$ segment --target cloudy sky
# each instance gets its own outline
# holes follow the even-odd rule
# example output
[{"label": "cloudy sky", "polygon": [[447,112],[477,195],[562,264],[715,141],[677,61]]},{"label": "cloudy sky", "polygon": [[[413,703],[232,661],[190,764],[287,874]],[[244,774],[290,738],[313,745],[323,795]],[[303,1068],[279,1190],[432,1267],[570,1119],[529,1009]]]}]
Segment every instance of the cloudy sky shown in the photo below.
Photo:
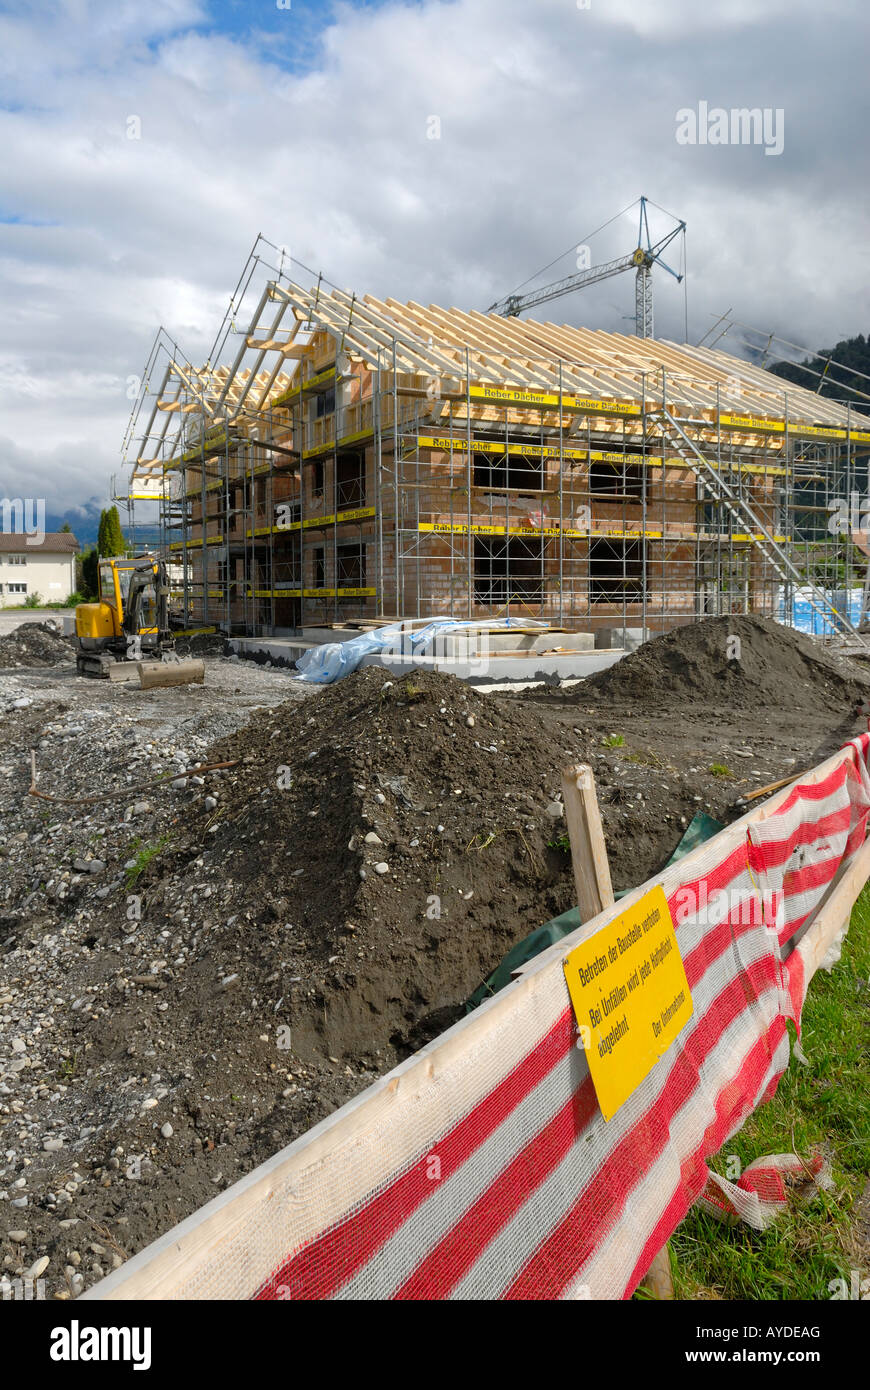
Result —
[{"label": "cloudy sky", "polygon": [[[333,4],[307,0],[66,0],[0,3],[0,496],[45,496],[49,512],[105,502],[129,412],[127,378],[140,372],[158,325],[164,325],[194,361],[204,356],[258,231],[344,288],[484,310],[643,194],[687,222],[689,340],[696,342],[722,313],[816,348],[868,329],[867,104],[868,7],[855,0],[433,0]],[[701,102],[709,108],[766,107],[783,150],[766,155],[764,145],[680,143],[677,129]],[[633,279],[627,274],[546,307],[547,317],[631,333]],[[656,272],[656,332],[662,337],[684,338],[684,289]],[[589,242],[594,262],[619,255],[635,245],[636,218],[627,214]],[[570,256],[551,266],[544,279],[571,272]],[[657,212],[650,228],[656,238],[673,224]]]}]

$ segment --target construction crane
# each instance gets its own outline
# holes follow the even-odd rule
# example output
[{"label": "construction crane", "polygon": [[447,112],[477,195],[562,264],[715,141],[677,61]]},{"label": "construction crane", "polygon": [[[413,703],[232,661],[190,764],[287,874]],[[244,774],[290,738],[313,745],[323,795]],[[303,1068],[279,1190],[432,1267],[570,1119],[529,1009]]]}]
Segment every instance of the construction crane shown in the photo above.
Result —
[{"label": "construction crane", "polygon": [[633,251],[612,261],[588,268],[524,294],[512,294],[490,306],[487,312],[508,316],[518,316],[522,311],[609,278],[626,270],[635,268],[635,333],[640,338],[654,337],[653,321],[652,265],[658,263],[680,283],[684,277],[672,269],[662,258],[662,253],[679,234],[685,232],[686,222],[682,220],[665,236],[653,244],[650,237],[647,212],[647,198],[641,195],[637,246]]}]

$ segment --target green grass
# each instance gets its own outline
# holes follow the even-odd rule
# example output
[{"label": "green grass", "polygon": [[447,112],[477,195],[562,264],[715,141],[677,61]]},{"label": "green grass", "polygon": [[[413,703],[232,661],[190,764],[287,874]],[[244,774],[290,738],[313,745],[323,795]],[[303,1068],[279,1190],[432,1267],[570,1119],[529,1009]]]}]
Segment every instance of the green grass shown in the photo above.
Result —
[{"label": "green grass", "polygon": [[134,858],[134,864],[125,871],[126,883],[128,890],[134,887],[139,878],[153,858],[160,853],[167,843],[170,837],[168,833],[161,836],[156,844],[136,849],[141,843],[140,839],[134,840],[130,847],[130,851]]},{"label": "green grass", "polygon": [[870,1276],[870,1257],[858,1238],[854,1207],[867,1182],[870,1115],[867,1024],[870,1007],[870,885],[855,903],[842,957],[831,974],[820,970],[811,981],[803,1014],[802,1045],[810,1065],[804,1066],[793,1057],[772,1101],[760,1107],[709,1166],[724,1176],[730,1176],[728,1159],[735,1155],[742,1167],[767,1154],[792,1151],[803,1157],[820,1148],[831,1160],[835,1188],[806,1203],[792,1197],[789,1207],[766,1232],[757,1232],[742,1224],[727,1226],[695,1208],[670,1240],[676,1297],[684,1299],[769,1300],[816,1300],[830,1298],[829,1282],[841,1277],[849,1287],[851,1269],[862,1269],[861,1279]]},{"label": "green grass", "polygon": [[603,738],[601,741],[602,746],[609,748],[616,748],[624,746],[625,740],[623,735],[619,734],[612,734]]},{"label": "green grass", "polygon": [[735,774],[726,765],[715,763],[710,765],[708,770],[712,776],[722,778],[733,778]]},{"label": "green grass", "polygon": [[84,598],[80,593],[74,593],[66,599],[47,601],[41,600],[41,596],[31,596],[39,597],[40,601],[33,603],[26,600],[22,603],[2,605],[2,611],[7,612],[27,611],[36,609],[41,610],[52,611],[74,607],[87,602],[92,602],[96,600]]},{"label": "green grass", "polygon": [[62,1059],[57,1069],[56,1073],[59,1079],[65,1083],[75,1078],[77,1074],[78,1058],[78,1054],[76,1051],[72,1056]]},{"label": "green grass", "polygon": [[644,750],[640,751],[627,753],[624,760],[631,763],[653,767],[664,768],[666,765],[662,759],[656,754],[650,750]]}]

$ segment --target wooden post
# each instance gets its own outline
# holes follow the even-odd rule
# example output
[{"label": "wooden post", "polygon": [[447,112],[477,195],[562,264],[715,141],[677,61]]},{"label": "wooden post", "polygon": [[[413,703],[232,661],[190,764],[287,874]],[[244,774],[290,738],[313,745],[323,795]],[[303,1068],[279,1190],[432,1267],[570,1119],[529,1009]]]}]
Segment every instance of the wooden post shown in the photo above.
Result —
[{"label": "wooden post", "polygon": [[670,1301],[674,1299],[674,1293],[668,1243],[657,1252],[647,1273],[639,1286],[644,1289],[655,1299],[665,1301]]},{"label": "wooden post", "polygon": [[[581,921],[585,924],[614,903],[614,898],[608,859],[592,769],[587,765],[574,765],[564,769],[562,775],[563,800],[571,848],[572,862]],[[669,1253],[667,1243],[656,1255],[641,1285],[656,1299],[673,1300],[673,1288]]]},{"label": "wooden post", "polygon": [[562,772],[563,803],[570,842],[574,876],[581,921],[585,923],[613,904],[614,899],[606,847],[591,766],[581,764],[567,767]]}]

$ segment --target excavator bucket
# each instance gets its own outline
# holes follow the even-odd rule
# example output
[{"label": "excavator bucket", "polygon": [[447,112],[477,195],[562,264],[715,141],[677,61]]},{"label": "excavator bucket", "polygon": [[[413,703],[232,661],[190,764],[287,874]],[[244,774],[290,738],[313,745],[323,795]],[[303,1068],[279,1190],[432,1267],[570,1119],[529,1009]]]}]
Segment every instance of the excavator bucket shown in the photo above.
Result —
[{"label": "excavator bucket", "polygon": [[200,658],[174,661],[143,661],[136,663],[140,681],[140,688],[144,689],[193,683],[203,683],[205,671],[204,663]]}]

